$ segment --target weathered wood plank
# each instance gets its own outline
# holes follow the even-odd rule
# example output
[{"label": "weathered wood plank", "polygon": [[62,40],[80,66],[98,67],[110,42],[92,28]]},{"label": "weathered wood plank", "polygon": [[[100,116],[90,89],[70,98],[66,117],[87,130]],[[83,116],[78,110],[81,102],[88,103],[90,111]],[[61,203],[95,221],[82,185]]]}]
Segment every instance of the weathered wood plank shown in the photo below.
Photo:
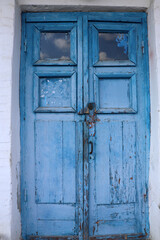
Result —
[{"label": "weathered wood plank", "polygon": [[106,122],[100,122],[96,124],[96,185],[97,195],[96,193],[97,199],[97,204],[109,204],[110,202],[110,197],[109,199],[110,194],[109,187],[110,183],[109,168],[109,143],[110,139],[109,132],[109,124],[106,120]]},{"label": "weathered wood plank", "polygon": [[135,122],[123,122],[123,198],[123,203],[128,203],[135,202],[136,200],[136,155],[136,135],[135,137],[136,131],[136,126]]},{"label": "weathered wood plank", "polygon": [[122,203],[122,199],[121,199],[123,187],[122,170],[122,157],[123,159],[122,150],[122,122],[118,121],[117,122],[115,121],[116,122],[111,122],[109,127],[110,131],[109,150],[109,154],[110,182],[110,203],[113,204],[118,203]]},{"label": "weathered wood plank", "polygon": [[62,121],[35,121],[36,149],[36,203],[58,203],[62,202]]},{"label": "weathered wood plank", "polygon": [[75,122],[69,122],[65,121],[67,122],[63,122],[63,138],[62,142],[63,146],[63,190],[63,202],[66,203],[75,203],[76,201],[76,177],[75,179],[76,173],[76,160],[75,155],[76,157],[75,134],[76,136],[75,129]]}]

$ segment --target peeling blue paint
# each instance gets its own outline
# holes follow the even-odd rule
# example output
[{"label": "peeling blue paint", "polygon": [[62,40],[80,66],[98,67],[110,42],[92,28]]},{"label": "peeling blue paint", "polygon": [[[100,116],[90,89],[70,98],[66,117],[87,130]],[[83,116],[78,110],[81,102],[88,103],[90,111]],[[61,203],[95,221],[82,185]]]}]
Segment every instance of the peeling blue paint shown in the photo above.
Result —
[{"label": "peeling blue paint", "polygon": [[128,38],[127,34],[118,34],[116,40],[118,48],[119,47],[123,47],[124,49],[124,53],[127,54],[128,52]]},{"label": "peeling blue paint", "polygon": [[[149,136],[150,121],[149,116],[149,90],[147,70],[147,51],[141,52],[141,41],[147,40],[146,31],[146,15],[142,13],[26,13],[22,15],[22,44],[20,93],[21,97],[21,144],[22,148],[21,157],[21,177],[22,239],[62,239],[66,240],[77,239],[82,240],[115,239],[147,239],[149,233],[148,214],[148,161],[149,143],[145,136]],[[40,38],[41,32],[70,32],[70,59],[40,59]],[[124,59],[116,58],[112,59],[108,57],[99,59],[99,37],[101,33],[117,33],[116,44],[128,56]],[[27,45],[26,51],[24,48],[24,41]]]}]

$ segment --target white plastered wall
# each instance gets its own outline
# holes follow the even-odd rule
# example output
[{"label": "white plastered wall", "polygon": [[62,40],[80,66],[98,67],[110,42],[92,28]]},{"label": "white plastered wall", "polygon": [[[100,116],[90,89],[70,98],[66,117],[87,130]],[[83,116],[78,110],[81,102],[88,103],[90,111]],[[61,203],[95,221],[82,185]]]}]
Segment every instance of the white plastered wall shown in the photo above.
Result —
[{"label": "white plastered wall", "polygon": [[160,36],[160,0],[156,0],[151,3],[148,13],[148,21],[149,43],[149,53],[150,75],[150,83],[151,105],[151,141],[150,160],[149,183],[149,209],[150,231],[153,240],[160,240],[160,40],[159,42]]},{"label": "white plastered wall", "polygon": [[[16,197],[17,192],[18,180],[16,176],[16,166],[20,160],[19,153],[20,153],[19,134],[19,129],[20,125],[19,120],[19,106],[18,99],[19,92],[18,87],[19,79],[19,75],[20,31],[20,14],[18,9],[15,4],[14,0],[0,0],[0,240],[7,240],[11,239],[18,240],[20,233],[20,214],[17,208],[17,195]],[[16,227],[13,226],[16,222]],[[12,145],[12,139],[14,140]],[[18,31],[15,29],[19,29]]]},{"label": "white plastered wall", "polygon": [[160,240],[160,153],[159,149],[160,145],[159,137],[160,133],[160,123],[159,119],[160,109],[160,29],[160,0],[103,0],[28,0],[0,0],[0,88],[0,240],[19,240],[21,233],[20,208],[20,192],[19,188],[20,180],[20,129],[19,106],[19,77],[20,55],[21,20],[20,15],[21,11],[143,11],[148,11],[148,17],[149,43],[150,79],[151,105],[151,141],[150,164],[149,187],[149,206],[150,232],[153,240]]}]

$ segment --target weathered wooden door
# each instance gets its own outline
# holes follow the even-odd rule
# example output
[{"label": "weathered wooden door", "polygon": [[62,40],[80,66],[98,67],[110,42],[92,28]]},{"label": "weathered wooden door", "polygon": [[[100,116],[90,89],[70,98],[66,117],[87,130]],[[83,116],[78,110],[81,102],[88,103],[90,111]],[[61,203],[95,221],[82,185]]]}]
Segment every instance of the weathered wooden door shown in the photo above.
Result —
[{"label": "weathered wooden door", "polygon": [[149,89],[147,55],[146,15],[142,13],[27,13],[22,15],[22,44],[20,97],[21,109],[21,195],[22,217],[22,239],[86,239],[146,239],[149,233],[148,220],[148,178],[149,146]]}]

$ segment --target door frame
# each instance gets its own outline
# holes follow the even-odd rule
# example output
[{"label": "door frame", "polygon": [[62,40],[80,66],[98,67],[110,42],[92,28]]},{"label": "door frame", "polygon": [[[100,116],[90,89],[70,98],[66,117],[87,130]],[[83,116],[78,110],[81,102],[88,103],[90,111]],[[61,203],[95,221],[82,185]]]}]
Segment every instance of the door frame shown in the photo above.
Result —
[{"label": "door frame", "polygon": [[[148,49],[147,22],[146,13],[117,13],[103,12],[99,13],[95,12],[85,13],[73,12],[74,19],[76,19],[80,16],[83,16],[83,21],[85,24],[88,20],[103,21],[107,21],[111,22],[113,21],[120,22],[118,21],[127,22],[140,22],[143,26],[143,36],[144,40],[142,48],[142,51],[145,51],[143,62],[143,68],[144,78],[146,79],[144,89],[145,87],[145,100],[146,112],[145,110],[146,118],[146,123],[145,127],[146,137],[146,161],[145,172],[146,190],[146,194],[144,194],[145,202],[146,202],[144,210],[146,214],[145,224],[146,226],[145,231],[148,237],[149,233],[149,223],[148,194],[149,170],[150,137],[150,120],[148,117],[150,114],[150,101],[148,97],[150,93],[149,92],[149,82]],[[23,220],[24,219],[23,203],[27,197],[26,193],[24,189],[25,182],[23,178],[23,173],[25,170],[23,166],[24,157],[25,141],[25,118],[26,114],[25,109],[25,72],[26,71],[24,62],[26,61],[26,54],[27,48],[25,26],[26,22],[43,22],[44,20],[44,15],[47,16],[45,20],[49,22],[53,21],[52,15],[57,18],[60,17],[62,13],[41,13],[39,16],[39,13],[22,13],[22,29],[21,56],[20,84],[20,111],[21,125],[20,129],[21,149],[21,206],[22,212],[21,216]],[[83,70],[83,80],[84,92],[84,109],[85,113],[88,113],[87,105],[88,101],[88,94],[87,96],[88,88],[88,52],[84,50],[88,47],[88,29],[84,27],[83,45],[83,49],[84,53],[81,60],[83,63],[83,68],[81,65],[81,72]],[[88,206],[84,207],[84,220],[83,224],[85,229],[86,235],[83,239],[88,239],[87,227],[88,221],[88,210]],[[84,199],[88,197],[87,194],[87,185],[84,189]],[[70,12],[68,13],[63,13],[65,17],[70,17]],[[84,172],[84,180],[88,175],[88,171]],[[84,165],[88,163],[88,159],[84,159]],[[83,150],[88,152],[88,148],[87,148]],[[60,18],[62,22],[64,18]],[[22,222],[22,230],[23,228],[23,221]]]}]

